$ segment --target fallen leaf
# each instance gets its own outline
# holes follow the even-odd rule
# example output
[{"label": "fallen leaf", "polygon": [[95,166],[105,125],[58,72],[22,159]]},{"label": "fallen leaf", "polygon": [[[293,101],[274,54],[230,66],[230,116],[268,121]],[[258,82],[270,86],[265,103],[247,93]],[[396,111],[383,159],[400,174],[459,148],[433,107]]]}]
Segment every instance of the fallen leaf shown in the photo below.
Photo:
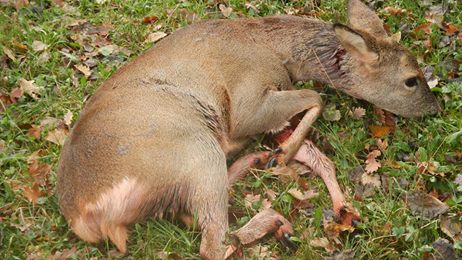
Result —
[{"label": "fallen leaf", "polygon": [[441,231],[442,231],[455,242],[460,241],[462,241],[462,223],[457,217],[453,217],[445,216],[441,215],[443,216],[440,216],[440,225]]},{"label": "fallen leaf", "polygon": [[112,44],[108,44],[110,45],[106,45],[99,48],[98,51],[99,53],[106,57],[114,53],[117,48],[117,46]]},{"label": "fallen leaf", "polygon": [[35,161],[46,154],[46,151],[42,149],[40,149],[35,151],[27,158],[26,162],[29,164],[33,163]]},{"label": "fallen leaf", "polygon": [[69,109],[66,114],[64,116],[63,120],[66,126],[70,127],[72,122],[73,114]]},{"label": "fallen leaf", "polygon": [[15,6],[16,10],[18,10],[28,5],[29,5],[29,1],[27,0],[15,0],[14,3],[15,1]]},{"label": "fallen leaf", "polygon": [[303,192],[296,188],[291,188],[293,189],[290,189],[286,192],[288,193],[294,197],[296,199],[302,201],[310,199],[315,197],[319,195],[318,193],[313,190],[305,191]]},{"label": "fallen leaf", "polygon": [[46,164],[39,164],[37,160],[31,162],[28,167],[29,175],[34,178],[35,182],[39,184],[46,180],[47,179],[49,174],[51,171],[51,165],[44,163]]},{"label": "fallen leaf", "polygon": [[148,16],[144,18],[143,19],[143,23],[152,23],[157,21],[158,19],[158,17],[156,16]]},{"label": "fallen leaf", "polygon": [[168,35],[164,32],[155,32],[148,34],[148,35],[145,41],[147,43],[154,43],[158,41],[167,36]]},{"label": "fallen leaf", "polygon": [[265,246],[258,244],[248,249],[249,252],[252,259],[256,259],[261,260],[271,259],[271,250],[267,247],[269,246]]},{"label": "fallen leaf", "polygon": [[366,165],[365,169],[366,173],[373,173],[377,171],[381,166],[381,163],[376,160],[377,157],[381,155],[381,152],[378,150],[372,150],[368,155],[366,161],[365,160]]},{"label": "fallen leaf", "polygon": [[284,182],[286,182],[294,180],[297,181],[299,177],[300,178],[296,171],[290,167],[286,166],[278,166],[276,167],[271,169],[271,174],[277,176]]},{"label": "fallen leaf", "polygon": [[266,189],[266,192],[265,192],[267,196],[270,201],[274,201],[277,197],[278,193],[273,190],[269,189]]},{"label": "fallen leaf", "polygon": [[222,4],[221,5],[220,3],[219,8],[224,17],[228,18],[231,14],[233,10],[231,7],[227,7],[226,5]]},{"label": "fallen leaf", "polygon": [[388,141],[386,140],[376,139],[376,143],[378,148],[379,148],[381,152],[385,152],[388,147]]},{"label": "fallen leaf", "polygon": [[259,194],[256,195],[252,194],[247,194],[244,199],[244,205],[248,208],[253,208],[253,204],[260,201],[261,197],[261,195]]},{"label": "fallen leaf", "polygon": [[60,120],[56,118],[50,117],[46,117],[40,122],[40,126],[41,128],[48,127],[55,127],[59,124]]},{"label": "fallen leaf", "polygon": [[338,252],[334,254],[331,256],[323,257],[324,260],[354,260],[355,258],[355,252],[352,250],[343,250],[345,251]]},{"label": "fallen leaf", "polygon": [[426,24],[422,24],[418,26],[414,29],[414,31],[416,34],[419,33],[430,34],[431,32],[431,27],[432,23],[424,23]]},{"label": "fallen leaf", "polygon": [[459,31],[458,30],[456,26],[454,24],[450,23],[446,23],[445,25],[446,29],[446,34],[447,36],[451,36],[455,34],[455,33]]},{"label": "fallen leaf", "polygon": [[6,47],[3,47],[3,51],[8,58],[14,62],[16,61],[16,58],[12,50]]},{"label": "fallen leaf", "polygon": [[68,134],[68,130],[66,129],[58,128],[54,130],[48,132],[47,137],[46,135],[45,140],[59,145],[63,145]]},{"label": "fallen leaf", "polygon": [[[381,186],[380,176],[376,174],[375,175],[371,174],[368,174],[366,173],[362,175],[361,180],[362,184],[365,185],[369,185],[367,184],[374,186],[372,187],[380,188]],[[367,170],[367,167],[366,168]]]},{"label": "fallen leaf", "polygon": [[318,238],[314,237],[310,242],[310,246],[315,247],[325,248],[326,252],[330,253],[334,252],[335,249],[334,246],[326,237]]},{"label": "fallen leaf", "polygon": [[17,88],[13,88],[10,94],[10,101],[14,103],[18,101],[17,100],[23,96],[24,92],[22,88],[18,87]]},{"label": "fallen leaf", "polygon": [[33,124],[28,130],[28,134],[32,136],[36,139],[40,139],[40,136],[41,130],[39,126]]},{"label": "fallen leaf", "polygon": [[77,64],[73,66],[75,67],[75,68],[81,72],[84,76],[88,77],[91,75],[91,71],[90,68],[85,65],[81,64]]},{"label": "fallen leaf", "polygon": [[55,260],[59,260],[72,259],[78,257],[76,254],[77,250],[77,247],[73,245],[71,249],[65,249],[60,251],[56,251],[53,255],[51,259]]},{"label": "fallen leaf", "polygon": [[391,6],[386,6],[384,9],[384,11],[388,12],[390,15],[394,16],[406,13],[407,11],[404,9],[399,8]]},{"label": "fallen leaf", "polygon": [[49,46],[44,43],[40,41],[34,40],[32,44],[32,49],[37,52],[39,52],[47,49],[48,47]]},{"label": "fallen leaf", "polygon": [[34,99],[36,100],[40,97],[38,96],[41,90],[42,89],[34,84],[34,80],[29,81],[24,79],[25,78],[20,78],[19,81],[19,85],[20,87],[23,91]]},{"label": "fallen leaf", "polygon": [[446,7],[443,6],[443,4],[439,4],[441,5],[436,5],[430,6],[428,11],[426,13],[426,17],[425,15],[426,20],[439,26],[440,27],[442,27],[442,23],[444,19],[444,15],[447,10]]},{"label": "fallen leaf", "polygon": [[355,228],[350,225],[347,225],[339,224],[333,221],[327,221],[325,219],[323,225],[325,233],[329,239],[335,239],[339,237],[340,233],[345,232],[343,231],[353,232]]},{"label": "fallen leaf", "polygon": [[391,133],[392,132],[392,128],[388,126],[382,126],[374,125],[370,125],[369,128],[371,131],[373,137],[378,138],[382,138],[387,135]]},{"label": "fallen leaf", "polygon": [[457,189],[460,191],[462,191],[462,174],[457,174],[453,182],[454,182],[454,184],[458,185]]},{"label": "fallen leaf", "polygon": [[271,208],[272,204],[271,201],[265,198],[262,200],[262,204],[259,210],[263,210]]},{"label": "fallen leaf", "polygon": [[385,161],[385,165],[387,165],[389,167],[396,169],[400,169],[402,167],[401,164],[400,164],[397,162],[393,160],[388,159],[388,160]]},{"label": "fallen leaf", "polygon": [[409,191],[406,196],[407,204],[412,214],[417,216],[422,216],[426,218],[434,218],[448,211],[450,209],[447,205],[436,198],[423,192],[417,191]]},{"label": "fallen leaf", "polygon": [[432,76],[434,77],[431,77],[431,79],[427,81],[427,83],[430,88],[431,89],[437,86],[439,81],[437,77],[436,76]]},{"label": "fallen leaf", "polygon": [[433,241],[432,245],[435,250],[435,251],[434,255],[436,260],[456,260],[457,258],[454,247],[447,239],[439,238],[434,242]]},{"label": "fallen leaf", "polygon": [[50,58],[50,53],[47,51],[42,52],[39,56],[38,60],[40,61],[38,62],[44,63],[48,62]]},{"label": "fallen leaf", "polygon": [[361,118],[366,114],[366,110],[364,108],[360,107],[355,107],[351,112],[350,110],[350,115],[353,119],[357,119],[356,120]]},{"label": "fallen leaf", "polygon": [[41,195],[38,182],[37,184],[35,181],[31,187],[28,186],[24,188],[24,194],[27,199],[35,205],[40,197]]}]

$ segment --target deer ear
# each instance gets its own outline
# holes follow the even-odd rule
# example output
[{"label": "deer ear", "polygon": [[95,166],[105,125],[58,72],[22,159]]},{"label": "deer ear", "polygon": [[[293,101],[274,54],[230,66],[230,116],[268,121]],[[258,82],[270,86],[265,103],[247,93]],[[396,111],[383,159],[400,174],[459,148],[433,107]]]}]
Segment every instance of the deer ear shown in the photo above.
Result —
[{"label": "deer ear", "polygon": [[369,48],[366,42],[362,36],[346,26],[338,24],[334,25],[335,34],[340,43],[346,50],[351,56],[366,63],[373,63],[377,61],[379,56],[378,54]]},{"label": "deer ear", "polygon": [[348,7],[348,14],[349,24],[352,28],[360,31],[364,31],[370,34],[375,37],[389,37],[384,29],[383,23],[380,19],[375,12],[370,9],[364,4],[359,0],[350,0]]}]

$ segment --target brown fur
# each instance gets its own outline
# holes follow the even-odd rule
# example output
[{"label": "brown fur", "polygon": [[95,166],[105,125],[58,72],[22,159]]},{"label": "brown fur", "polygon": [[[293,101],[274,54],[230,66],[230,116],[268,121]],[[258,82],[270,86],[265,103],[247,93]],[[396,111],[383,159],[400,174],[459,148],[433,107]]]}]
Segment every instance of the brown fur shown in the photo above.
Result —
[{"label": "brown fur", "polygon": [[[293,90],[291,82],[312,79],[328,83],[353,96],[365,99],[385,109],[407,116],[415,116],[438,111],[438,104],[428,88],[413,56],[379,29],[382,25],[377,16],[357,0],[350,0],[350,15],[368,14],[350,18],[350,28],[330,24],[322,21],[289,16],[269,17],[257,19],[215,20],[200,22],[173,33],[144,54],[122,68],[100,87],[86,105],[63,148],[58,171],[58,191],[60,208],[76,234],[86,241],[93,242],[109,237],[122,252],[126,252],[127,226],[148,216],[161,217],[165,214],[178,212],[197,213],[202,231],[201,255],[210,259],[221,259],[224,254],[223,240],[227,227],[227,179],[226,158],[254,135],[282,128],[292,116],[304,111],[308,111],[290,138],[281,146],[285,156],[280,161],[288,161],[299,148],[310,126],[319,114],[322,106],[320,96],[312,90]],[[419,76],[419,86],[412,90],[403,85],[407,77]],[[365,29],[360,27],[361,23],[371,25]]]}]

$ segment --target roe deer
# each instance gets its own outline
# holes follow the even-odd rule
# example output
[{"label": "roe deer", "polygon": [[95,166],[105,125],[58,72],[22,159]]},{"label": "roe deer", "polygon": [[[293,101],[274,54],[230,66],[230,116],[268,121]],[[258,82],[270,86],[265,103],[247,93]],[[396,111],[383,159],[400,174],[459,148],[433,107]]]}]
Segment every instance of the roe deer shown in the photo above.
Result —
[{"label": "roe deer", "polygon": [[[301,121],[291,136],[280,145],[280,152],[275,155],[279,163],[287,162],[297,154],[311,125],[319,115],[322,108],[322,100],[317,92],[308,89],[294,90],[292,82],[314,80],[326,83],[356,98],[363,99],[391,112],[408,117],[439,112],[437,100],[432,94],[413,55],[386,33],[378,16],[358,0],[350,0],[348,9],[349,25],[332,24],[321,20],[289,16],[278,16],[253,19],[213,20],[199,22],[179,30],[157,43],[153,48],[123,67],[103,84],[88,101],[66,142],[62,150],[58,171],[58,192],[60,208],[75,233],[84,240],[94,242],[109,238],[121,252],[126,252],[127,228],[130,224],[148,217],[161,217],[166,214],[182,212],[197,215],[202,234],[200,253],[206,259],[222,259],[225,254],[224,238],[228,227],[227,156],[240,149],[251,137],[264,132],[276,132],[284,128],[293,116],[306,111]],[[310,157],[308,164],[327,181],[333,195],[334,208],[337,214],[344,202],[333,174],[333,164],[311,144],[304,144]]]}]

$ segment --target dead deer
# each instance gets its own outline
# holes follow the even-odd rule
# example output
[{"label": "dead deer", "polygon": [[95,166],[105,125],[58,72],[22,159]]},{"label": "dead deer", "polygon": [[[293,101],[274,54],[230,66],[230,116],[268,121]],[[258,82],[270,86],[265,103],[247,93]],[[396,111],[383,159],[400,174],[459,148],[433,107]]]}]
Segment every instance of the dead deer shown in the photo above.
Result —
[{"label": "dead deer", "polygon": [[73,231],[85,241],[94,242],[109,238],[121,252],[126,252],[127,226],[148,217],[161,217],[166,214],[183,212],[197,215],[202,234],[200,253],[205,259],[222,259],[225,254],[224,240],[227,229],[228,184],[226,158],[237,151],[255,135],[283,129],[294,115],[306,112],[291,136],[282,143],[278,153],[259,154],[263,160],[273,156],[279,164],[287,162],[296,155],[322,177],[330,189],[336,213],[339,213],[345,201],[336,181],[333,163],[311,143],[304,143],[305,135],[322,110],[322,100],[317,92],[308,89],[294,90],[293,82],[314,80],[326,83],[356,98],[363,99],[391,112],[408,117],[439,112],[437,100],[432,94],[413,55],[386,33],[378,16],[358,0],[350,0],[348,10],[349,26],[312,19],[289,16],[279,16],[254,19],[212,20],[199,22],[177,31],[156,44],[153,48],[123,67],[102,85],[89,100],[72,130],[62,150],[58,171],[58,192],[60,208]]}]

